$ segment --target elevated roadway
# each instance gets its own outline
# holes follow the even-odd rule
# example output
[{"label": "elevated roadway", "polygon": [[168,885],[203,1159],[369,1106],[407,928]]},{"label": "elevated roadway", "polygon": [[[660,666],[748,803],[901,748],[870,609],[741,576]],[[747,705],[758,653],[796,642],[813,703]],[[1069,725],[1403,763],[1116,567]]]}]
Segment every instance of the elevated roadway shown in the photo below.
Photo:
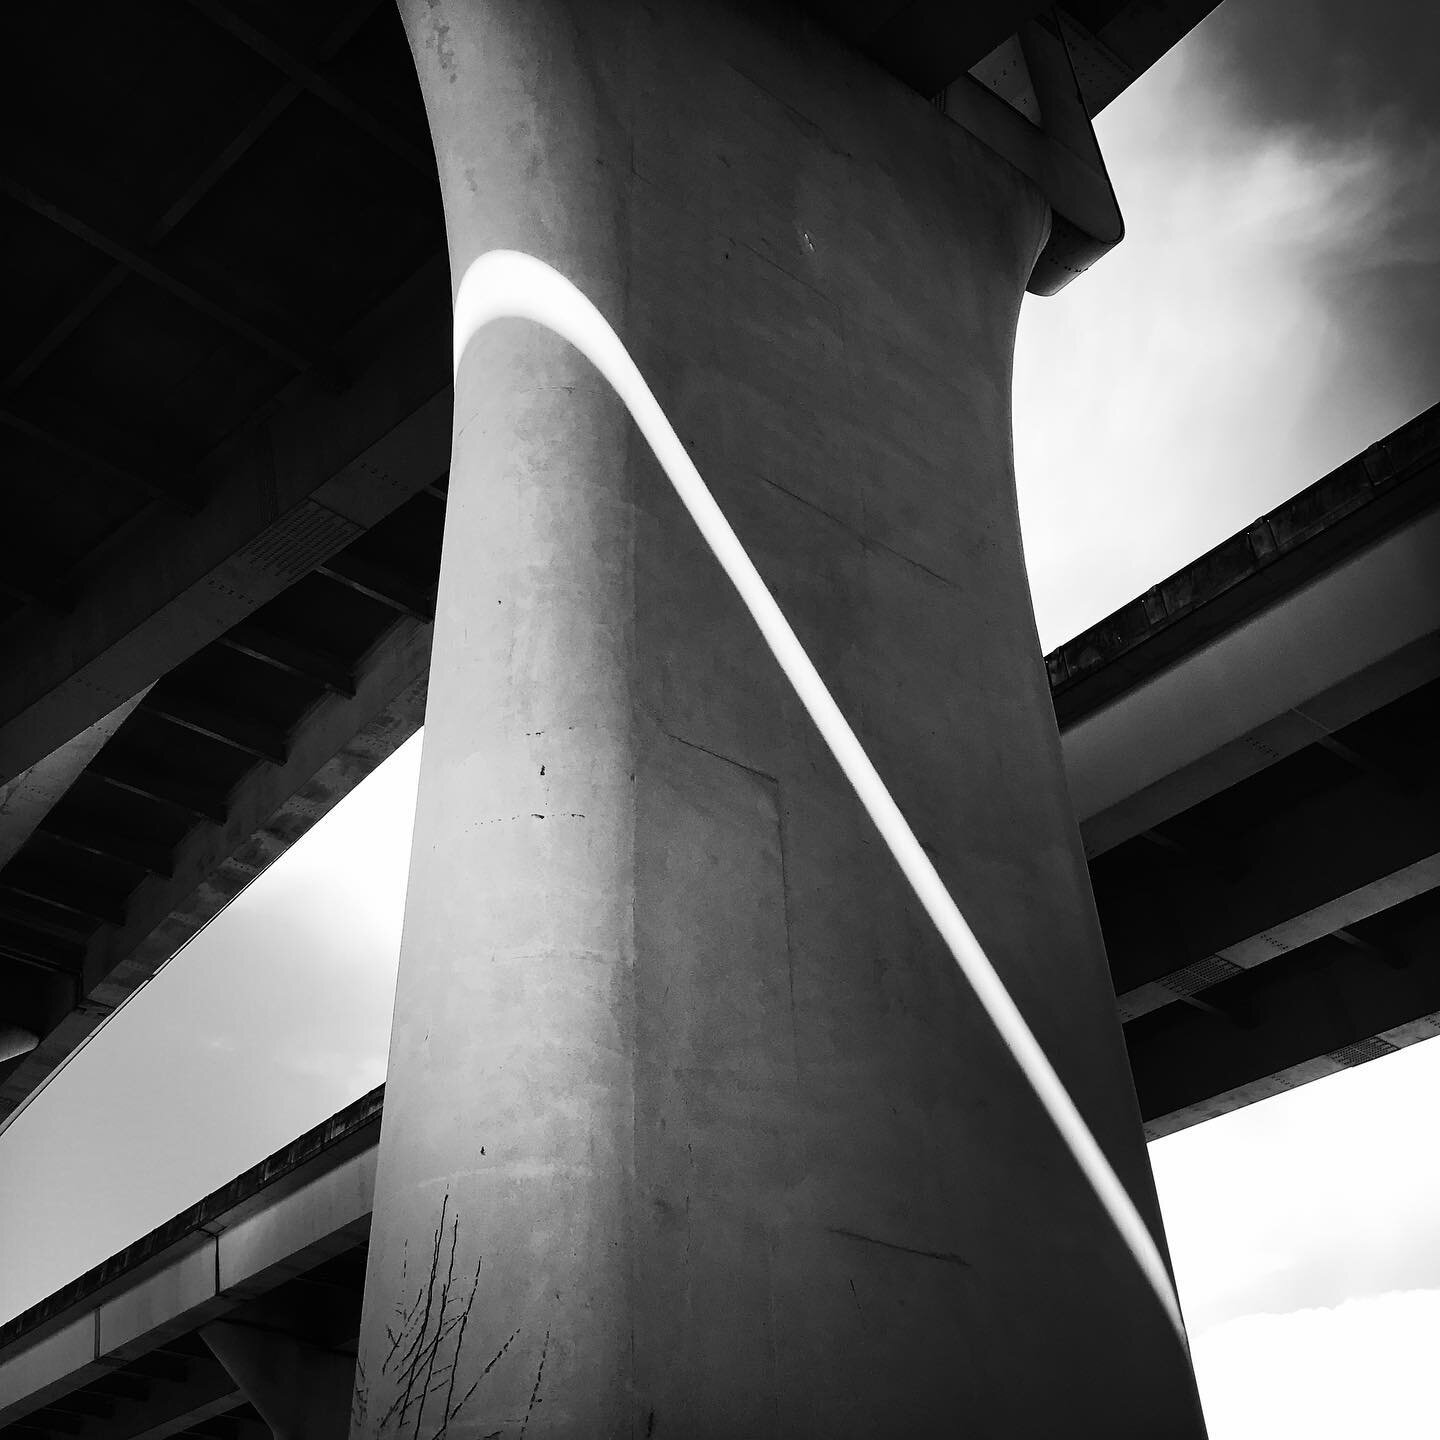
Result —
[{"label": "elevated roadway", "polygon": [[360,1100],[0,1328],[0,1433],[18,1440],[79,1436],[95,1440],[139,1440],[183,1436],[199,1440],[267,1440],[272,1435],[304,1435],[310,1440],[342,1440],[348,1428],[382,1099],[379,1091]]},{"label": "elevated roadway", "polygon": [[[1431,736],[1440,728],[1440,408],[1430,410],[1047,658],[1071,792],[1084,841],[1142,1111],[1152,1138],[1440,1032],[1440,816]],[[44,1025],[33,997],[50,994],[61,1017],[38,1047],[4,1066],[11,1108],[110,1010],[337,800],[423,723],[430,626],[424,600],[433,586],[445,491],[438,483],[264,613],[269,635],[351,607],[374,625],[358,667],[346,668],[343,644],[310,659],[331,680],[298,721],[285,735],[285,761],[246,762],[231,794],[203,796],[211,815],[160,800],[134,779],[140,752],[180,709],[191,674],[247,659],[233,630],[151,691],[0,871],[0,955],[11,949],[6,1018],[13,1028]],[[332,580],[366,558],[412,601],[403,611]],[[94,816],[103,803],[129,838],[125,857],[103,853]],[[70,972],[88,964],[101,977],[82,1002],[66,1010]],[[216,703],[210,728],[235,735],[248,720],[244,710]],[[4,800],[10,812],[45,776],[42,765]]]},{"label": "elevated roadway", "polygon": [[[7,98],[18,110],[0,189],[8,239],[6,333],[0,344],[0,429],[7,559],[0,592],[0,1124],[117,1007],[252,878],[422,723],[450,446],[448,266],[429,135],[404,37],[389,4],[335,0],[297,10],[196,0],[186,7],[81,7],[62,53],[38,12],[15,9],[4,18],[7,53],[26,57]],[[1057,137],[1035,125],[1035,85],[1015,36],[1042,5],[814,4],[809,15],[1009,155],[1059,198],[1041,288],[1054,288],[1118,239],[1118,216],[1085,122],[1212,9],[1211,0],[1080,0],[1045,21],[1064,44],[1083,105]]]},{"label": "elevated roadway", "polygon": [[1440,732],[1440,407],[1432,408],[1048,658],[1071,791],[1081,826],[1143,1114],[1153,1137],[1440,1033],[1440,827],[1433,737]]}]

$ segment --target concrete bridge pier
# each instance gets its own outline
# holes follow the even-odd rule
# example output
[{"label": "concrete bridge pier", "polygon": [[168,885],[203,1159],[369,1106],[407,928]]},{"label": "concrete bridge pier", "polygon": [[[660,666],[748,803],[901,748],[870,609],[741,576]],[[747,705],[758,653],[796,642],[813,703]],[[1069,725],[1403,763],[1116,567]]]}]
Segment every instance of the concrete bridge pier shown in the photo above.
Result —
[{"label": "concrete bridge pier", "polygon": [[[1187,1363],[1152,1295],[1016,1071],[619,403],[584,359],[534,324],[499,321],[469,348],[457,384],[451,496],[351,1434],[468,1437],[1200,1436],[1204,1431]],[[1009,371],[1018,305],[1049,220],[1032,182],[893,79],[779,7],[577,0],[402,1],[437,151],[455,280],[483,251],[507,246],[549,261],[595,301],[624,339],[1157,1234],[1160,1224],[1028,599],[1010,462]]]}]

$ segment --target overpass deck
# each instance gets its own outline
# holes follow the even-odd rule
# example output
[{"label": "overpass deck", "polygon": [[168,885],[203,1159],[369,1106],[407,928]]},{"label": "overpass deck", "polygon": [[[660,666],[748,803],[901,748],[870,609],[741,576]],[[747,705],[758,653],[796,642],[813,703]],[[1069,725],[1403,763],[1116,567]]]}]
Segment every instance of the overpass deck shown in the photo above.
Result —
[{"label": "overpass deck", "polygon": [[[0,1126],[134,989],[422,722],[449,448],[445,267],[428,141],[400,31],[384,6],[333,4],[284,21],[206,0],[165,30],[134,34],[102,6],[78,33],[97,73],[34,42],[34,105],[46,115],[67,95],[78,108],[16,149],[1,200],[19,248],[3,416],[10,550],[0,620]],[[1052,690],[1138,1085],[1153,1134],[1432,1032],[1433,766],[1437,640],[1437,421],[1432,409],[1049,657]],[[976,28],[914,32],[915,7],[812,7],[926,94],[960,81],[1019,7],[971,7]],[[1097,3],[1060,13],[1082,91],[1092,114],[1209,8]],[[201,117],[182,137],[161,113],[118,105],[99,155],[83,121],[121,69]],[[278,255],[248,219],[283,204],[292,242]],[[331,157],[325,193],[309,194],[290,162],[300,152]],[[138,180],[119,151],[156,159]]]}]

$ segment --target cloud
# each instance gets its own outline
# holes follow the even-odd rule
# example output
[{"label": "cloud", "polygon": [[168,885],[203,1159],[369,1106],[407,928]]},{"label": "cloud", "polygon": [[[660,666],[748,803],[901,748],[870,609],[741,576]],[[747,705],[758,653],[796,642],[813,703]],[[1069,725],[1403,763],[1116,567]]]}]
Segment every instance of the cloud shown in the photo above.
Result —
[{"label": "cloud", "polygon": [[1440,396],[1440,130],[1398,127],[1388,110],[1326,128],[1303,115],[1238,103],[1233,45],[1209,37],[1211,20],[1104,112],[1097,128],[1129,228],[1125,242],[1056,298],[1025,301],[1015,371],[1016,460],[1026,546],[1042,639],[1047,648],[1077,633],[1396,427]]},{"label": "cloud", "polygon": [[1193,1355],[1211,1440],[1264,1440],[1303,1435],[1308,1440],[1352,1440],[1356,1436],[1383,1436],[1390,1440],[1434,1435],[1434,1358],[1440,1345],[1440,1290],[1408,1290],[1347,1301],[1333,1308],[1237,1318],[1194,1338]]}]

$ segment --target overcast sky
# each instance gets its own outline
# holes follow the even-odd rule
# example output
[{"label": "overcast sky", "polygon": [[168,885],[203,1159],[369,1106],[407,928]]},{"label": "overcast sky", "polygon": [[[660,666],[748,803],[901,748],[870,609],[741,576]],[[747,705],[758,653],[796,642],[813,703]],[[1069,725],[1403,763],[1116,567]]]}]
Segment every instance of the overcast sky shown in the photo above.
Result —
[{"label": "overcast sky", "polygon": [[1122,245],[1054,300],[1026,302],[1016,360],[1015,442],[1027,552],[1043,645],[1052,649],[1440,399],[1440,23],[1440,5],[1393,0],[1230,0],[1101,115],[1097,128],[1128,229]]},{"label": "overcast sky", "polygon": [[[1056,299],[1026,301],[1016,368],[1016,449],[1028,560],[1045,647],[1068,638],[1440,398],[1440,225],[1440,90],[1431,71],[1440,47],[1440,7],[1419,4],[1232,0],[1102,115],[1099,132],[1129,229],[1125,243]],[[0,1138],[0,1319],[25,1307],[377,1084],[383,1076],[419,745],[411,742],[213,923]],[[1424,1045],[1163,1140],[1151,1148],[1214,1438],[1430,1434],[1429,1362],[1440,1340],[1440,1152],[1426,1143],[1440,1091],[1440,1045]]]}]

